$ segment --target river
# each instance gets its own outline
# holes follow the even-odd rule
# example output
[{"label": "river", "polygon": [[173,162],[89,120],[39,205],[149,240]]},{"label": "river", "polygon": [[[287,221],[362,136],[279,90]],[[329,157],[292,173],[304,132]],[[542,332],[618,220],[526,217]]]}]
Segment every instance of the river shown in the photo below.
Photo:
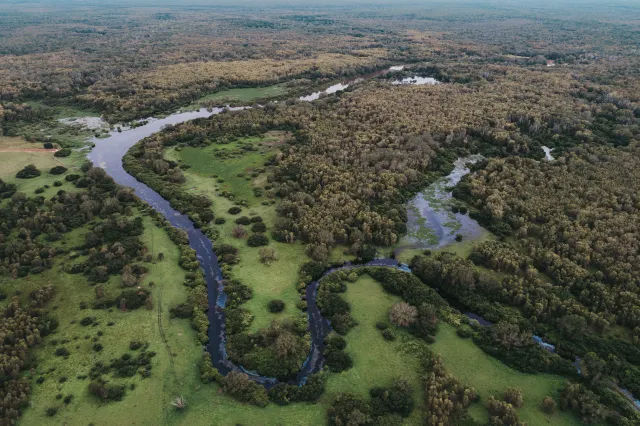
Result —
[{"label": "river", "polygon": [[[224,112],[223,108],[202,109],[195,111],[176,113],[163,118],[150,118],[142,121],[140,126],[119,131],[111,131],[108,137],[91,139],[95,147],[88,153],[88,158],[97,166],[103,168],[117,183],[134,189],[136,195],[165,217],[174,227],[182,229],[188,233],[190,246],[196,251],[198,259],[203,270],[208,288],[209,304],[208,315],[210,324],[209,331],[209,342],[205,348],[211,355],[214,366],[224,375],[233,370],[245,371],[257,382],[269,387],[277,383],[277,379],[260,376],[233,364],[228,358],[225,345],[225,327],[223,306],[226,299],[222,283],[222,274],[211,242],[207,236],[197,228],[187,216],[172,208],[170,203],[153,190],[127,173],[123,168],[122,159],[131,147],[141,140],[162,130],[165,126],[178,124],[197,118],[209,117]],[[311,340],[311,349],[308,357],[294,382],[301,384],[305,382],[308,375],[323,368],[324,362],[322,355],[324,339],[331,329],[328,321],[322,317],[316,303],[316,297],[318,282],[314,281],[306,289]],[[333,85],[323,91],[299,98],[302,101],[312,101],[319,98],[322,93],[330,94],[361,81],[364,77],[349,82]],[[371,262],[371,265],[397,267],[397,262],[389,258]],[[371,78],[390,70],[385,70],[365,76]],[[353,265],[347,264],[343,268],[353,268]],[[237,111],[244,107],[228,108]]]}]

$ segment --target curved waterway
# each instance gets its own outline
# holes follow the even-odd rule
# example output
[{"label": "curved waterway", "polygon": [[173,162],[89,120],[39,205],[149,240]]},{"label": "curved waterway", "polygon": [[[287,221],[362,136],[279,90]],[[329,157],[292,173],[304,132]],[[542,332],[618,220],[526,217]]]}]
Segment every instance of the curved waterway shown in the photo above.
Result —
[{"label": "curved waterway", "polygon": [[[165,217],[173,226],[187,232],[190,246],[195,250],[208,287],[209,305],[208,314],[210,325],[208,334],[210,339],[205,349],[211,354],[213,365],[224,375],[233,370],[243,371],[250,375],[255,381],[268,387],[277,384],[277,379],[258,375],[232,363],[227,356],[225,341],[224,303],[226,297],[222,283],[223,278],[211,241],[188,217],[171,207],[170,203],[153,190],[126,172],[123,167],[122,159],[131,147],[141,140],[158,132],[168,125],[174,125],[198,118],[203,118],[224,112],[223,108],[203,109],[195,111],[176,113],[163,118],[150,118],[141,122],[139,127],[110,132],[107,138],[93,138],[94,147],[88,154],[88,158],[97,166],[102,168],[119,184],[133,189],[136,195]],[[324,339],[331,330],[329,322],[321,315],[316,303],[318,280],[306,287],[306,298],[308,306],[309,329],[311,337],[311,350],[296,378],[295,383],[304,384],[307,376],[322,369],[324,362],[322,354]],[[377,266],[398,267],[397,261],[389,259],[381,259],[370,262],[368,266]],[[330,87],[323,92],[330,93],[346,88],[351,82]],[[301,97],[301,101],[310,101],[318,98],[319,94],[315,93],[309,96]],[[347,269],[357,267],[356,265],[346,264],[341,269]],[[368,78],[377,75],[387,70],[367,76]],[[335,271],[331,268],[325,275]],[[244,109],[240,108],[228,108],[234,110]]]}]

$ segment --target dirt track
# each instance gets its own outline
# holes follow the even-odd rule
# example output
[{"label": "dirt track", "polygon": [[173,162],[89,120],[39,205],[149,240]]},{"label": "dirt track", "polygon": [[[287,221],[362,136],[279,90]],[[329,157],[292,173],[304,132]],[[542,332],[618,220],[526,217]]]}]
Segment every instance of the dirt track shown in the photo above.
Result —
[{"label": "dirt track", "polygon": [[58,149],[48,149],[26,148],[8,148],[4,149],[0,148],[0,153],[5,152],[23,152],[44,153],[54,153],[58,151]]}]

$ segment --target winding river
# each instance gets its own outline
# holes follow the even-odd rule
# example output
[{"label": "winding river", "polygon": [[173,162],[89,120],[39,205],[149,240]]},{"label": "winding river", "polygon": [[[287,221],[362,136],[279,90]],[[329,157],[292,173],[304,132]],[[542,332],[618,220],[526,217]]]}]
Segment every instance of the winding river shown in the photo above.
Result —
[{"label": "winding river", "polygon": [[[213,364],[223,375],[235,370],[244,371],[257,382],[268,388],[278,383],[277,379],[258,375],[232,363],[227,356],[225,344],[225,326],[223,306],[226,299],[222,283],[223,278],[211,240],[196,227],[187,216],[172,208],[169,203],[156,192],[127,173],[123,168],[122,159],[129,149],[142,139],[160,131],[167,125],[173,125],[197,118],[207,117],[224,112],[223,108],[203,109],[195,111],[175,113],[164,118],[152,118],[145,120],[141,126],[120,131],[112,131],[107,138],[95,138],[91,141],[96,145],[88,154],[89,160],[106,171],[117,183],[134,189],[136,195],[165,217],[173,226],[187,231],[190,246],[196,251],[198,259],[203,270],[208,288],[209,304],[208,315],[210,324],[209,339],[206,349],[211,355]],[[471,157],[458,160],[452,173],[438,181],[417,196],[411,203],[415,215],[424,219],[424,223],[436,231],[435,246],[442,246],[451,242],[452,231],[466,231],[473,235],[480,226],[465,215],[456,214],[452,217],[447,201],[452,197],[449,188],[457,183],[468,171],[467,164],[475,162],[478,158]],[[318,281],[313,281],[306,290],[311,348],[308,356],[293,382],[299,385],[304,384],[308,375],[321,370],[324,364],[323,353],[325,338],[331,330],[329,321],[322,316],[316,304]],[[394,259],[375,259],[364,266],[392,267],[410,273],[410,268]],[[324,93],[334,93],[360,81],[360,79],[330,86]],[[640,403],[626,389],[615,387],[635,404],[636,409],[640,409]],[[338,270],[357,268],[363,266],[347,263],[343,266],[326,271],[323,277]],[[322,91],[299,98],[303,101],[312,101],[319,98]],[[483,325],[492,325],[480,316],[466,312],[467,316],[477,320]],[[537,342],[548,351],[553,347],[538,337]],[[544,150],[549,160],[553,159],[548,148]],[[400,71],[402,67],[391,67],[390,71]],[[367,77],[382,74],[385,70]],[[460,225],[454,226],[456,219]],[[231,110],[244,109],[240,107]]]},{"label": "winding river", "polygon": [[[224,112],[223,108],[202,109],[195,111],[181,112],[162,118],[150,118],[141,122],[140,126],[119,131],[111,131],[107,138],[94,138],[92,141],[95,146],[88,154],[88,158],[95,165],[104,169],[117,183],[134,189],[136,195],[165,217],[174,227],[182,229],[187,232],[190,246],[196,251],[198,259],[203,270],[208,288],[209,304],[208,315],[210,324],[209,331],[209,342],[206,347],[212,358],[213,365],[224,375],[233,370],[239,370],[247,373],[257,382],[269,387],[278,383],[277,379],[258,375],[232,363],[227,356],[225,342],[225,326],[223,306],[226,299],[222,283],[223,278],[211,241],[200,229],[196,228],[188,217],[171,207],[170,203],[153,190],[127,173],[123,168],[122,159],[131,147],[141,140],[162,130],[165,126],[179,124],[193,119],[208,117]],[[306,292],[311,340],[311,350],[296,378],[295,383],[300,384],[305,383],[307,376],[322,369],[324,362],[322,354],[324,339],[331,329],[328,320],[322,317],[316,303],[318,280],[307,286]],[[329,94],[344,89],[360,80],[355,80],[331,86],[323,92]],[[389,259],[381,259],[370,262],[371,266],[398,267],[397,261]],[[319,98],[322,92],[317,92],[310,95],[301,97],[301,101],[312,101]],[[340,269],[357,267],[350,264],[346,264]],[[370,78],[387,70],[366,76]],[[235,111],[243,108],[228,108]],[[325,275],[336,270],[326,271]]]}]

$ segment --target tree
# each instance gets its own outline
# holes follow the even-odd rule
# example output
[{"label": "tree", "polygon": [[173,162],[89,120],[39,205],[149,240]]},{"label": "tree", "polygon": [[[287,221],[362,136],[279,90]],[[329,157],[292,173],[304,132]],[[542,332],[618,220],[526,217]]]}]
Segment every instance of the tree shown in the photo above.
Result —
[{"label": "tree", "polygon": [[278,256],[277,252],[275,248],[269,247],[262,247],[259,251],[259,257],[261,262],[265,264],[269,265],[274,261],[278,260]]},{"label": "tree", "polygon": [[418,313],[417,309],[405,302],[399,302],[392,306],[389,316],[391,322],[398,326],[403,327],[407,327],[413,324],[416,320]]},{"label": "tree", "polygon": [[246,230],[243,226],[239,225],[235,227],[234,227],[232,231],[232,236],[235,238],[242,239],[247,238],[248,234]]},{"label": "tree", "polygon": [[555,410],[556,406],[556,402],[555,401],[552,397],[548,396],[546,396],[543,400],[543,410],[548,414],[552,414]]},{"label": "tree", "polygon": [[504,394],[504,400],[515,407],[520,409],[524,405],[524,401],[521,389],[511,387],[507,388]]}]

